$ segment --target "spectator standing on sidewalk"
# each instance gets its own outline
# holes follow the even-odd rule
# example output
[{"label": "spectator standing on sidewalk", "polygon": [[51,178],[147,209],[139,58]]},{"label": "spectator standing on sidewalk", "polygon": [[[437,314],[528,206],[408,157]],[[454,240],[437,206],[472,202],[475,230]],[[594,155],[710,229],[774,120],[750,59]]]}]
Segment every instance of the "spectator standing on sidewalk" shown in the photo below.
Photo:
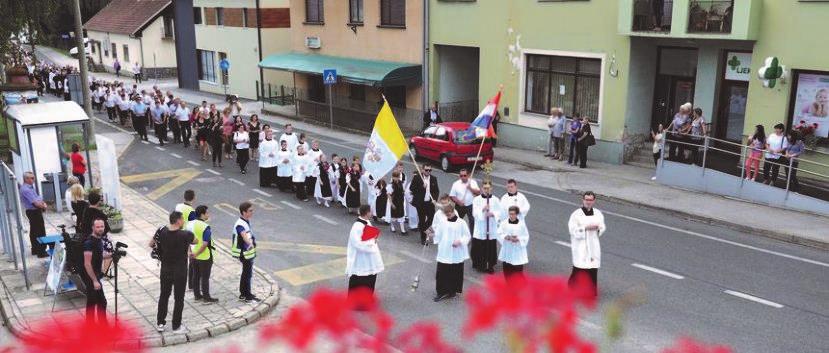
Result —
[{"label": "spectator standing on sidewalk", "polygon": [[188,273],[188,262],[190,245],[196,244],[196,239],[192,232],[183,229],[185,222],[181,212],[173,211],[169,216],[169,225],[161,231],[157,245],[155,239],[151,240],[150,248],[158,247],[162,254],[160,276],[160,294],[158,302],[157,323],[157,331],[162,333],[165,329],[169,298],[172,292],[174,299],[172,325],[173,333],[182,333],[186,331],[181,324]]},{"label": "spectator standing on sidewalk", "polygon": [[578,162],[578,139],[581,129],[581,120],[579,114],[575,114],[571,121],[569,125],[568,131],[569,135],[569,145],[568,164],[575,166]]},{"label": "spectator standing on sidewalk", "polygon": [[442,123],[441,117],[438,112],[439,102],[436,100],[431,108],[428,111],[424,113],[423,118],[423,130],[430,126],[437,124]]},{"label": "spectator standing on sidewalk", "polygon": [[562,108],[551,108],[551,116],[548,120],[549,135],[548,148],[548,154],[544,156],[550,157],[555,160],[559,160],[563,159],[564,145],[564,132],[566,123],[566,119],[563,115]]},{"label": "spectator standing on sidewalk", "polygon": [[252,294],[251,288],[254,260],[256,256],[256,241],[255,236],[252,232],[250,223],[254,210],[253,206],[250,202],[246,201],[239,204],[240,217],[236,222],[234,226],[234,233],[231,246],[231,255],[239,259],[242,265],[242,272],[240,278],[240,294],[239,299],[249,303],[262,301]]},{"label": "spectator standing on sidewalk", "polygon": [[[652,148],[653,158],[655,166],[658,166],[658,162],[662,155],[662,149],[665,135],[664,126],[660,123],[655,131],[651,131],[651,136],[654,142]],[[655,181],[655,177],[651,179]]]},{"label": "spectator standing on sidewalk", "polygon": [[113,64],[113,68],[116,74],[116,77],[120,77],[121,65],[120,61],[116,58]]},{"label": "spectator standing on sidewalk", "polygon": [[102,284],[100,280],[103,276],[103,272],[102,266],[104,258],[111,259],[111,253],[104,251],[104,247],[102,239],[105,229],[105,221],[102,219],[95,219],[92,228],[92,232],[88,234],[83,243],[84,271],[82,279],[86,288],[86,295],[87,299],[86,308],[86,318],[87,322],[95,322],[97,317],[97,323],[102,324],[107,324],[106,313],[107,301],[103,291]]},{"label": "spectator standing on sidewalk", "polygon": [[685,103],[680,107],[678,112],[674,116],[672,121],[667,128],[668,136],[671,140],[676,142],[669,143],[668,159],[672,161],[679,161],[683,159],[686,148],[681,142],[685,142],[686,140],[683,134],[687,133],[686,129],[691,119],[690,114],[693,107],[692,103]]},{"label": "spectator standing on sidewalk", "polygon": [[796,130],[789,131],[789,146],[785,154],[785,158],[790,161],[790,167],[786,167],[787,178],[789,179],[789,189],[794,192],[800,192],[799,183],[797,177],[797,169],[799,165],[799,157],[805,150],[805,145],[800,132]]},{"label": "spectator standing on sidewalk", "polygon": [[783,154],[788,147],[788,142],[786,137],[784,134],[785,126],[781,123],[779,123],[774,126],[774,132],[769,135],[766,139],[766,149],[764,167],[763,169],[764,183],[768,185],[773,185],[777,178],[781,164],[785,163]]},{"label": "spectator standing on sidewalk", "polygon": [[132,68],[132,72],[134,77],[135,83],[140,84],[142,80],[142,69],[138,62],[135,62],[135,63]]},{"label": "spectator standing on sidewalk", "polygon": [[219,301],[211,296],[209,284],[212,266],[214,261],[212,255],[214,248],[211,229],[208,223],[210,217],[208,211],[208,206],[201,205],[195,208],[196,219],[186,224],[186,230],[192,232],[195,238],[195,242],[191,251],[194,261],[195,269],[193,277],[193,288],[195,300],[207,303],[214,303]]},{"label": "spectator standing on sidewalk", "polygon": [[86,161],[83,156],[80,152],[80,147],[78,143],[73,143],[71,147],[72,151],[69,157],[71,161],[72,165],[72,175],[78,178],[79,183],[83,186],[85,186],[85,177],[87,165],[86,166]]},{"label": "spectator standing on sidewalk", "polygon": [[41,258],[49,257],[46,251],[46,245],[39,243],[36,238],[45,236],[45,227],[43,213],[46,209],[47,205],[37,193],[34,188],[35,175],[31,172],[25,172],[23,178],[23,184],[20,185],[19,189],[22,206],[25,210],[29,225],[29,234],[31,250],[31,254]]},{"label": "spectator standing on sidewalk", "polygon": [[578,140],[577,144],[578,150],[577,155],[578,153],[579,168],[586,168],[587,152],[589,147],[595,144],[595,138],[592,134],[592,132],[588,117],[583,117],[582,126],[580,132],[578,136]]},{"label": "spectator standing on sidewalk", "polygon": [[593,208],[596,198],[594,192],[588,191],[582,195],[582,207],[574,211],[569,218],[568,225],[571,241],[571,253],[573,266],[569,281],[572,287],[582,276],[589,279],[594,297],[598,295],[597,284],[597,275],[601,262],[601,251],[599,237],[607,230],[602,212]]},{"label": "spectator standing on sidewalk", "polygon": [[702,161],[700,157],[700,149],[704,147],[704,136],[707,135],[707,128],[705,119],[701,108],[694,108],[693,119],[690,126],[690,132],[692,141],[694,145],[689,147],[691,150],[692,159],[693,163],[702,166]]},{"label": "spectator standing on sidewalk", "polygon": [[745,166],[745,176],[746,180],[756,181],[758,174],[760,162],[763,156],[763,151],[766,145],[766,133],[763,125],[759,124],[756,125],[754,134],[750,137],[749,137],[747,142],[748,150]]}]

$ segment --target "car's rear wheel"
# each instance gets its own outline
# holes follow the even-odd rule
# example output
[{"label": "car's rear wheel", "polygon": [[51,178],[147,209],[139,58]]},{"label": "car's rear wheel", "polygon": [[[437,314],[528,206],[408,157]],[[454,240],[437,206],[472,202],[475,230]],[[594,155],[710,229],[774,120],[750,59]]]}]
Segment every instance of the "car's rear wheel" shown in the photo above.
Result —
[{"label": "car's rear wheel", "polygon": [[443,155],[442,157],[441,155],[440,163],[441,169],[445,172],[450,172],[452,167],[452,166],[449,161],[447,156]]}]

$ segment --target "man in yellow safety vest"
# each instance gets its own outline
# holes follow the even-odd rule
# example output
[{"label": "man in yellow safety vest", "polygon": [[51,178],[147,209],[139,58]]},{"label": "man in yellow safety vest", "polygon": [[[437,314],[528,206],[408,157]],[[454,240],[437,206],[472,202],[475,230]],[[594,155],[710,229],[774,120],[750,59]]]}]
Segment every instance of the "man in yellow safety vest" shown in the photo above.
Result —
[{"label": "man in yellow safety vest", "polygon": [[251,226],[250,221],[254,211],[252,203],[246,201],[239,204],[240,217],[234,224],[231,247],[231,253],[233,257],[238,257],[242,265],[242,273],[240,279],[240,294],[239,299],[248,303],[257,302],[262,301],[251,293],[251,283],[253,272],[253,265],[256,254],[256,242],[255,237],[251,230]]},{"label": "man in yellow safety vest", "polygon": [[199,205],[195,210],[196,219],[186,224],[186,229],[194,234],[196,243],[191,247],[191,256],[194,261],[194,267],[192,288],[194,292],[195,301],[202,301],[206,303],[215,303],[219,300],[210,296],[209,284],[210,276],[213,264],[213,257],[212,255],[214,248],[211,229],[208,223],[209,219],[208,207],[204,205]]}]

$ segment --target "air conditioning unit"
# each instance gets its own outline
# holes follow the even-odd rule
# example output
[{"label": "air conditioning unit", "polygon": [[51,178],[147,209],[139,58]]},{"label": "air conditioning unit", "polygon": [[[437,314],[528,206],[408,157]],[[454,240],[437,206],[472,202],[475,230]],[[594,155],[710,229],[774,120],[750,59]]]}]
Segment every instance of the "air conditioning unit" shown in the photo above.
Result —
[{"label": "air conditioning unit", "polygon": [[305,44],[307,48],[314,49],[320,49],[321,47],[321,41],[319,37],[315,36],[309,36],[305,37]]}]

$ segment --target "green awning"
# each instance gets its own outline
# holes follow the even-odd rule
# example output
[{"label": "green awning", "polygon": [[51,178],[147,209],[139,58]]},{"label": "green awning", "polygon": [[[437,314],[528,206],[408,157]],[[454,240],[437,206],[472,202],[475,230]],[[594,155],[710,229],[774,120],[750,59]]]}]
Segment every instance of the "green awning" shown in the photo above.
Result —
[{"label": "green awning", "polygon": [[397,86],[408,86],[421,84],[422,78],[422,65],[416,64],[358,59],[323,55],[292,53],[270,55],[259,63],[260,68],[321,75],[325,69],[337,69],[338,80],[356,84],[382,87]]}]

